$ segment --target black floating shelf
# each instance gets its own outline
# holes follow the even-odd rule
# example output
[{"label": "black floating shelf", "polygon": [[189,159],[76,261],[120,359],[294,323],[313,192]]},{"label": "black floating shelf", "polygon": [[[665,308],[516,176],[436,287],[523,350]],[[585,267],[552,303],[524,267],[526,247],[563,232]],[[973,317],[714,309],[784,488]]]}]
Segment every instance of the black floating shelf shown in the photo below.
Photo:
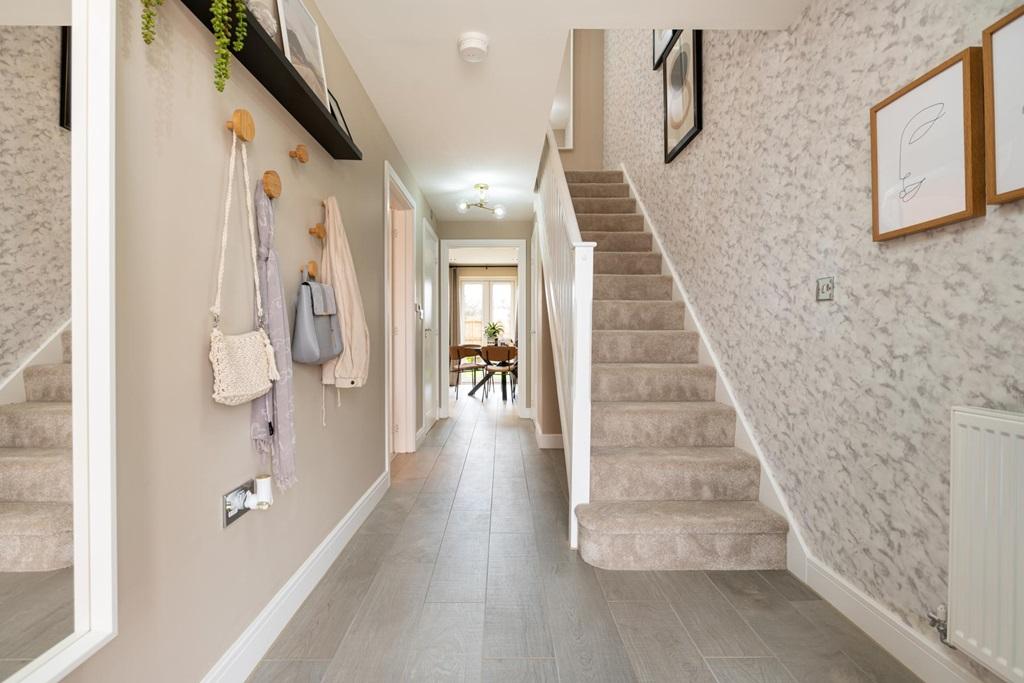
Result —
[{"label": "black floating shelf", "polygon": [[[232,58],[243,64],[252,74],[285,108],[334,159],[361,160],[363,155],[352,139],[341,127],[325,105],[286,58],[283,52],[251,13],[247,9],[247,35],[243,49],[237,53],[232,52]],[[183,4],[212,32],[212,14],[210,8],[210,0],[182,0]]]}]

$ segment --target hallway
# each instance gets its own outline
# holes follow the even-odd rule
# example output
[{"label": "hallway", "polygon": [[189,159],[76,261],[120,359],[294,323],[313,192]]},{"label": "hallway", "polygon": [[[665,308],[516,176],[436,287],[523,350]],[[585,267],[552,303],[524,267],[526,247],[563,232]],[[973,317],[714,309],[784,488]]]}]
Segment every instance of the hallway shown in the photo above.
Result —
[{"label": "hallway", "polygon": [[567,546],[565,477],[561,451],[538,450],[529,423],[493,391],[488,401],[458,400],[455,418],[437,423],[420,452],[395,457],[390,490],[272,647],[250,680],[258,683],[421,680],[614,681],[912,681],[917,679],[828,605],[785,572],[607,572],[589,567]]}]

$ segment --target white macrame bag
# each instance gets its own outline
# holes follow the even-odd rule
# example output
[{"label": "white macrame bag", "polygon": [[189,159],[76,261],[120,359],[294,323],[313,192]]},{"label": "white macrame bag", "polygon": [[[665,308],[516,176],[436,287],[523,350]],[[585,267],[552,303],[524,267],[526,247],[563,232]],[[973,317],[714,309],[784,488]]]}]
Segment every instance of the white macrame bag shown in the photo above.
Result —
[{"label": "white macrame bag", "polygon": [[213,369],[213,400],[226,405],[240,405],[266,394],[279,376],[272,345],[264,327],[264,316],[258,278],[253,210],[249,190],[250,182],[245,143],[241,148],[248,226],[251,244],[251,253],[257,317],[257,330],[237,335],[225,335],[220,330],[221,299],[230,212],[238,138],[233,133],[220,253],[216,295],[211,311],[213,318],[213,327],[210,338],[210,359]]}]

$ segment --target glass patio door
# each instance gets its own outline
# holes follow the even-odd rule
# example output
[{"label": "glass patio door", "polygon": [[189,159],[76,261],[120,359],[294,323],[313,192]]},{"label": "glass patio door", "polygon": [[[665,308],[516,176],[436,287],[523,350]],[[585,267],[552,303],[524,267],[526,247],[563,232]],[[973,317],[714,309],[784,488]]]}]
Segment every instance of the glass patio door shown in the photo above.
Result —
[{"label": "glass patio door", "polygon": [[487,343],[483,330],[490,322],[499,322],[503,328],[502,339],[515,339],[516,310],[515,281],[507,279],[499,280],[464,279],[460,281],[460,343],[483,345]]}]

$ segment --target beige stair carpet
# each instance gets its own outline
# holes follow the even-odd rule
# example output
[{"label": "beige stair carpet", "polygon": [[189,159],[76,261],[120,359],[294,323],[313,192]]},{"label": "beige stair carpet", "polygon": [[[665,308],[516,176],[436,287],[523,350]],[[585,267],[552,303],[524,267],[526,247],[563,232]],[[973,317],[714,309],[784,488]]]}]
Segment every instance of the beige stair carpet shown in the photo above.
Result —
[{"label": "beige stair carpet", "polygon": [[663,264],[620,171],[568,171],[566,175],[583,239],[595,242],[593,330],[591,503],[578,506],[580,555],[588,562],[604,569],[653,570],[781,569],[786,567],[787,521],[759,503],[760,465],[755,457],[734,447],[736,413],[728,406],[715,402],[716,373],[714,367],[698,364],[699,335],[684,328],[685,306],[674,300],[672,278],[663,274]]},{"label": "beige stair carpet", "polygon": [[70,333],[65,333],[62,337],[64,363],[29,366],[24,372],[26,402],[0,406],[0,572],[49,571],[71,566],[73,550],[72,515],[72,469],[71,356]]}]

